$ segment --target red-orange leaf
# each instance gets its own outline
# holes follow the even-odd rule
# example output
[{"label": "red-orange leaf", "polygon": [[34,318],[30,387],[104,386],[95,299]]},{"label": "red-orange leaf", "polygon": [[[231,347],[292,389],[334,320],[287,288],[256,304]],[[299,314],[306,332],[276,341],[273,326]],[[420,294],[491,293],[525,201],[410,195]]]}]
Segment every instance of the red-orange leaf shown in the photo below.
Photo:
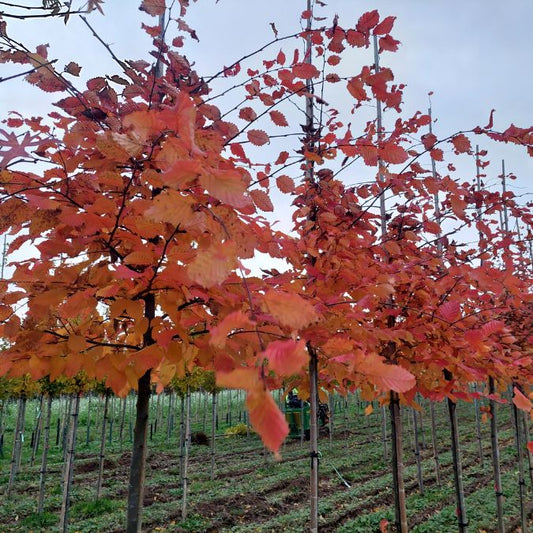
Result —
[{"label": "red-orange leaf", "polygon": [[276,183],[280,191],[284,193],[290,193],[294,191],[295,189],[295,185],[293,179],[286,175],[281,175],[276,178]]},{"label": "red-orange leaf", "polygon": [[282,325],[297,329],[303,328],[318,319],[317,315],[311,303],[297,294],[293,293],[277,291],[270,291],[265,294],[263,301],[266,308],[271,315]]},{"label": "red-orange leaf", "polygon": [[471,144],[469,139],[463,134],[459,134],[450,139],[455,148],[456,152],[461,153],[467,152],[471,150]]},{"label": "red-orange leaf", "polygon": [[235,330],[245,328],[250,328],[253,324],[249,317],[241,311],[236,311],[226,316],[217,326],[210,331],[210,344],[218,348],[222,348],[225,346],[228,334]]},{"label": "red-orange leaf", "polygon": [[262,130],[252,129],[247,132],[247,136],[249,141],[253,144],[257,146],[261,146],[269,142],[269,137],[266,132]]},{"label": "red-orange leaf", "polygon": [[364,13],[359,19],[356,26],[356,30],[362,33],[366,34],[374,27],[378,24],[379,20],[379,14],[377,10],[372,10],[374,11]]},{"label": "red-orange leaf", "polygon": [[438,310],[441,317],[448,322],[453,322],[457,320],[461,315],[461,308],[459,302],[455,301],[448,301],[441,305]]},{"label": "red-orange leaf", "polygon": [[396,18],[395,16],[388,16],[379,23],[374,29],[373,34],[378,35],[384,35],[390,33],[394,24],[394,22]]},{"label": "red-orange leaf", "polygon": [[378,150],[378,154],[383,161],[393,164],[400,164],[406,161],[409,157],[409,156],[405,149],[398,145],[393,142],[388,142],[383,145],[383,147]]},{"label": "red-orange leaf", "polygon": [[256,206],[263,211],[272,212],[274,208],[269,196],[265,191],[258,189],[254,189],[250,191],[250,195],[252,198]]},{"label": "red-orange leaf", "polygon": [[289,430],[284,416],[280,411],[270,392],[264,388],[257,388],[248,392],[247,399],[247,406],[249,411],[251,424],[254,429],[261,437],[266,447],[275,452],[277,452],[287,435]]},{"label": "red-orange leaf", "polygon": [[380,389],[384,391],[392,390],[401,393],[406,392],[414,387],[416,383],[415,377],[407,370],[397,365],[386,364],[384,359],[376,354],[364,354],[360,353],[356,355],[355,369],[366,376]]},{"label": "red-orange leaf", "polygon": [[159,16],[165,14],[165,0],[143,0],[139,9],[153,16]]},{"label": "red-orange leaf", "polygon": [[269,363],[269,369],[273,370],[278,376],[290,376],[299,372],[308,361],[308,354],[303,341],[295,341],[291,339],[289,340],[284,340],[271,342],[266,349],[259,356],[267,359]]},{"label": "red-orange leaf", "polygon": [[314,78],[320,76],[320,72],[314,64],[303,62],[305,63],[299,63],[295,64],[292,68],[292,72],[294,76],[299,78],[306,79]]},{"label": "red-orange leaf", "polygon": [[517,408],[525,411],[530,412],[533,407],[532,402],[516,387],[514,387],[513,392],[514,392],[513,401]]},{"label": "red-orange leaf", "polygon": [[289,125],[283,113],[280,112],[276,110],[272,110],[269,114],[273,122],[278,126],[282,127],[286,127]]},{"label": "red-orange leaf", "polygon": [[363,86],[363,83],[360,78],[354,77],[348,82],[347,86],[348,90],[353,97],[359,101],[367,100],[367,94]]},{"label": "red-orange leaf", "polygon": [[237,265],[235,257],[235,244],[230,242],[216,243],[205,250],[200,250],[197,254],[196,258],[190,263],[187,270],[189,277],[194,281],[204,287],[210,287],[220,284],[227,278],[229,274]]},{"label": "red-orange leaf", "polygon": [[204,186],[211,195],[226,203],[235,207],[243,207],[251,202],[248,197],[244,195],[247,185],[243,179],[242,173],[235,169],[229,170],[218,170],[202,174],[199,178],[200,183]]}]

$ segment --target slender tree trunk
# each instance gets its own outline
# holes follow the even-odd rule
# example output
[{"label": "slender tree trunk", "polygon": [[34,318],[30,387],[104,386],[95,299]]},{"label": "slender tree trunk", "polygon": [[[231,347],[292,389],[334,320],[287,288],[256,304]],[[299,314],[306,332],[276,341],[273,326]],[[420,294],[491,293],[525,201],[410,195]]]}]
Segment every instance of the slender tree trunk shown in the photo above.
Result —
[{"label": "slender tree trunk", "polygon": [[[481,466],[484,467],[484,458],[482,441],[481,426],[480,407],[478,398],[474,398],[475,421],[476,427],[476,436],[478,444],[478,454]],[[476,391],[476,386],[474,383],[474,391]]]},{"label": "slender tree trunk", "polygon": [[80,397],[80,392],[72,399],[73,406],[70,407],[71,418],[69,425],[68,437],[66,446],[67,452],[66,462],[63,475],[63,490],[59,529],[61,533],[67,533],[68,529],[68,524],[72,484],[74,468],[74,462],[76,447],[76,443]]},{"label": "slender tree trunk", "polygon": [[120,449],[122,452],[123,447],[124,437],[124,431],[126,415],[128,396],[127,396],[122,399],[122,400],[120,420],[119,433],[119,443]]},{"label": "slender tree trunk", "polygon": [[318,533],[318,476],[319,464],[318,441],[318,429],[317,425],[318,409],[318,360],[316,352],[309,343],[308,348],[310,356],[309,368],[310,390],[310,457],[311,461],[310,484],[310,529],[311,533]]},{"label": "slender tree trunk", "polygon": [[524,465],[523,443],[522,442],[520,426],[520,418],[518,413],[518,409],[514,403],[512,403],[512,407],[514,431],[515,444],[517,452],[518,464],[518,475],[519,491],[520,511],[521,533],[528,533],[528,523],[526,503]]},{"label": "slender tree trunk", "polygon": [[143,502],[145,479],[145,472],[147,449],[147,432],[149,409],[150,393],[151,395],[150,382],[151,373],[149,369],[139,380],[138,385],[138,391],[136,409],[136,418],[135,427],[133,433],[133,447],[129,479],[128,500],[126,533],[141,533]]},{"label": "slender tree trunk", "polygon": [[331,393],[329,397],[329,403],[328,401],[329,407],[329,441],[331,445],[333,438],[334,425],[335,407],[335,399],[333,395],[333,393]]},{"label": "slender tree trunk", "polygon": [[417,468],[417,477],[420,494],[424,494],[423,472],[422,465],[420,449],[419,435],[417,414],[416,409],[412,408],[413,429],[414,433],[414,450]]},{"label": "slender tree trunk", "polygon": [[213,391],[212,396],[212,411],[211,432],[210,455],[211,456],[210,473],[210,479],[213,480],[215,479],[215,453],[216,429],[217,407],[217,393]]},{"label": "slender tree trunk", "polygon": [[87,415],[86,436],[86,446],[88,446],[90,441],[91,416],[92,394],[93,393],[89,393],[88,398]]},{"label": "slender tree trunk", "polygon": [[180,415],[179,438],[179,453],[180,475],[180,484],[184,483],[183,482],[184,467],[185,445],[185,398],[183,394],[180,394]]},{"label": "slender tree trunk", "polygon": [[457,515],[459,529],[459,533],[467,533],[467,520],[464,489],[463,483],[461,458],[456,410],[456,403],[449,399],[447,400],[450,425],[454,477],[456,497]]},{"label": "slender tree trunk", "polygon": [[41,394],[40,398],[37,418],[34,431],[34,437],[33,441],[31,457],[30,461],[30,465],[33,466],[35,459],[36,454],[38,450],[42,429],[43,413],[45,402],[45,398],[44,394]]},{"label": "slender tree trunk", "polygon": [[11,497],[12,492],[17,475],[20,469],[20,465],[22,452],[22,447],[24,439],[25,417],[26,405],[27,401],[25,397],[21,397],[19,400],[17,419],[14,435],[14,440],[12,452],[10,476],[6,493],[7,498]]},{"label": "slender tree trunk", "polygon": [[388,445],[387,438],[388,440],[387,431],[387,424],[386,407],[382,406],[380,409],[381,419],[381,435],[382,439],[383,455],[384,461],[386,461],[388,457]]},{"label": "slender tree trunk", "polygon": [[43,451],[42,452],[39,485],[38,514],[42,514],[44,507],[45,486],[47,470],[50,439],[50,428],[52,405],[53,400],[51,395],[48,395],[45,421],[44,426]]},{"label": "slender tree trunk", "polygon": [[[495,401],[491,399],[489,402],[489,406],[491,417],[490,423],[491,433],[491,445],[495,492],[497,513],[498,533],[505,533],[503,506],[503,493],[501,477],[500,460],[500,455],[498,437],[497,407]],[[494,379],[490,376],[489,381],[489,393],[492,395],[495,391]]]},{"label": "slender tree trunk", "polygon": [[96,487],[96,500],[100,499],[103,477],[105,457],[106,437],[106,431],[109,412],[109,399],[110,395],[109,391],[106,391],[105,396],[103,418],[101,437],[100,446],[99,465],[97,482]]},{"label": "slender tree trunk", "polygon": [[437,443],[436,425],[435,406],[434,402],[430,400],[431,433],[432,443],[434,464],[435,468],[435,473],[436,483],[440,488],[441,484],[440,468],[439,453]]},{"label": "slender tree trunk", "polygon": [[190,439],[191,405],[191,394],[189,386],[187,385],[185,400],[185,427],[184,450],[183,472],[182,479],[182,507],[181,512],[182,520],[186,520],[187,516],[187,507],[188,485],[188,470],[189,448]]},{"label": "slender tree trunk", "polygon": [[391,391],[390,396],[391,437],[392,441],[392,459],[393,487],[395,507],[396,525],[398,533],[408,533],[405,490],[404,481],[403,446],[402,424],[399,397],[397,393]]}]

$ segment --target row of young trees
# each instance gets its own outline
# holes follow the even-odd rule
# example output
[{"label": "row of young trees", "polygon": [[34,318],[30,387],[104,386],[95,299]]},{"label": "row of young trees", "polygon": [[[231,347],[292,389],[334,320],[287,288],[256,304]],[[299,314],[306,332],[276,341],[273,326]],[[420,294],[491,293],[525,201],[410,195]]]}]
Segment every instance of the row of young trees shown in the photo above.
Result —
[{"label": "row of young trees", "polygon": [[[180,51],[184,37],[196,36],[183,19],[189,2],[180,0],[177,16],[162,0],[144,0],[140,8],[160,22],[144,28],[154,39],[154,63],[118,59],[106,45],[121,73],[89,79],[84,90],[70,76],[80,74],[74,63],[62,71],[47,56],[46,46],[31,51],[9,34],[9,26],[2,21],[0,61],[30,66],[25,78],[44,91],[65,93],[47,119],[10,114],[1,157],[0,230],[9,236],[13,271],[0,296],[1,335],[10,343],[0,359],[0,375],[55,379],[85,373],[124,397],[132,388],[138,392],[128,503],[127,532],[140,531],[149,401],[153,383],[159,392],[173,380],[199,368],[215,371],[218,386],[246,389],[251,422],[268,448],[277,451],[287,434],[287,425],[269,391],[282,386],[297,387],[316,410],[319,388],[342,393],[360,390],[363,397],[391,405],[397,531],[407,531],[402,473],[400,403],[416,404],[416,393],[436,401],[448,399],[452,422],[455,402],[487,396],[494,400],[511,385],[517,406],[531,412],[532,310],[531,208],[519,205],[510,191],[492,192],[482,186],[486,152],[473,148],[471,138],[521,145],[532,155],[533,129],[513,126],[496,132],[492,123],[439,140],[433,132],[430,114],[401,115],[402,89],[391,70],[379,64],[382,52],[395,52],[399,44],[392,36],[394,17],[381,18],[376,10],[363,14],[353,28],[343,28],[336,18],[320,28],[310,2],[301,15],[305,29],[292,36],[294,49],[263,60],[261,69],[245,68],[248,55],[208,79],[201,76]],[[291,198],[294,208],[292,233],[277,232],[261,212],[272,212],[274,189]],[[454,177],[454,161],[450,161],[445,175],[435,169],[450,151],[477,164],[477,182]],[[318,458],[316,416],[313,412],[311,431],[312,460],[311,529],[316,531]],[[372,61],[346,77],[336,71],[344,55],[373,48]],[[377,113],[356,133],[346,118],[374,102]],[[299,145],[273,154],[277,127],[298,135]],[[328,94],[340,85],[353,97],[348,111],[328,105]],[[253,275],[248,267],[259,255],[285,261],[283,272],[261,259],[262,275]],[[369,169],[361,171],[368,181],[351,187],[352,171],[360,161]],[[241,101],[228,110],[216,98],[239,93]],[[17,250],[32,245],[38,250],[32,258],[16,261]],[[214,89],[219,78],[232,80],[229,87],[217,94]],[[169,21],[183,33],[168,43]],[[460,241],[472,231],[480,235],[471,246]],[[292,103],[301,109],[305,118],[285,110]],[[276,34],[271,46],[289,39]],[[101,7],[99,2],[88,2],[89,11]],[[519,231],[510,231],[510,216]]]}]

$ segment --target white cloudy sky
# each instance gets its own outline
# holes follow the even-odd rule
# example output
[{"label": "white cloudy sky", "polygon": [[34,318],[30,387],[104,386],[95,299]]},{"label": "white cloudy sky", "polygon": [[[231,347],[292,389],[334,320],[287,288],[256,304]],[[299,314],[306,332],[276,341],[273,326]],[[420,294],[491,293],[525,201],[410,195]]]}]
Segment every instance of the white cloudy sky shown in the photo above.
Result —
[{"label": "white cloudy sky", "polygon": [[[528,0],[348,0],[330,0],[327,7],[318,9],[318,15],[328,17],[322,24],[329,24],[335,14],[340,15],[339,23],[345,27],[354,26],[362,12],[378,9],[382,17],[394,14],[397,18],[393,35],[402,42],[399,52],[383,55],[382,64],[391,67],[398,82],[405,83],[404,109],[407,114],[428,110],[428,91],[433,91],[432,101],[434,117],[439,118],[434,128],[438,136],[446,136],[456,131],[486,125],[491,109],[495,109],[495,128],[503,129],[512,122],[521,127],[533,125],[532,56],[531,26],[533,19],[533,2]],[[305,0],[198,0],[189,10],[187,21],[198,33],[200,43],[193,42],[185,48],[187,56],[195,61],[200,73],[210,74],[270,40],[273,36],[269,23],[274,22],[281,35],[293,33],[300,29],[299,14],[305,7]],[[88,77],[116,71],[116,67],[82,22],[73,17],[66,26],[59,20],[16,21],[8,19],[8,35],[33,46],[42,43],[50,43],[49,56],[65,64],[72,59],[83,66],[83,74]],[[141,21],[155,25],[155,20],[137,11],[138,0],[107,0],[104,4],[105,17],[95,12],[88,19],[120,58],[133,59],[146,56],[151,42],[139,27]],[[502,158],[506,159],[507,171],[517,173],[518,179],[509,186],[531,201],[533,162],[522,150],[512,147],[491,147],[493,165],[489,167],[487,181],[496,185]],[[12,109],[34,115],[45,114],[54,96],[46,98],[36,89],[19,79],[0,84],[0,115]],[[343,74],[358,73],[362,65],[372,63],[371,50],[354,52],[342,64]],[[475,171],[473,165],[464,165],[465,179],[471,179]],[[1,76],[15,72],[10,66],[1,65]],[[275,56],[281,45],[276,45],[268,57]],[[40,4],[39,0],[27,0],[25,4]]]}]

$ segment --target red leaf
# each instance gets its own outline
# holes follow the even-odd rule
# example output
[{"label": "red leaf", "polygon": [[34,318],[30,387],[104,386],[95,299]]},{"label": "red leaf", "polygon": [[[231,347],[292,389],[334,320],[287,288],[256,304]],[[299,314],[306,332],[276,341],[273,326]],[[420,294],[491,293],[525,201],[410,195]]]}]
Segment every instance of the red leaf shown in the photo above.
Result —
[{"label": "red leaf", "polygon": [[294,181],[289,176],[285,175],[281,175],[276,178],[276,183],[280,191],[284,193],[290,193],[294,191],[295,187]]},{"label": "red leaf", "polygon": [[383,358],[374,353],[366,354],[360,353],[354,355],[356,371],[366,376],[379,388],[384,391],[392,390],[401,393],[406,392],[411,389],[416,385],[416,379],[411,373],[402,367],[397,365],[386,364]]},{"label": "red leaf", "polygon": [[363,86],[363,83],[361,79],[357,77],[353,77],[348,83],[347,86],[348,90],[353,97],[359,101],[368,100],[367,94]]},{"label": "red leaf", "polygon": [[406,161],[409,157],[408,153],[400,146],[391,141],[387,143],[381,148],[378,151],[380,158],[384,161],[393,164],[400,164]]},{"label": "red leaf", "polygon": [[250,122],[251,121],[255,120],[257,117],[255,110],[250,107],[245,107],[240,109],[239,114],[239,118]]},{"label": "red leaf", "polygon": [[258,355],[267,359],[269,363],[269,369],[273,370],[277,376],[290,376],[299,372],[308,361],[308,354],[303,341],[295,341],[291,339],[289,340],[275,341],[270,343],[264,352]]},{"label": "red leaf", "polygon": [[438,311],[441,317],[448,322],[453,322],[460,318],[461,314],[461,308],[459,302],[455,301],[448,301],[443,304],[439,307]]},{"label": "red leaf", "polygon": [[303,328],[318,319],[317,315],[311,303],[295,293],[276,291],[273,290],[266,293],[263,300],[265,306],[268,312],[282,325],[295,329]]},{"label": "red leaf", "polygon": [[313,64],[304,62],[305,63],[299,63],[295,64],[292,68],[292,72],[294,76],[298,78],[305,79],[315,78],[320,75],[320,71]]},{"label": "red leaf", "polygon": [[281,127],[285,127],[289,125],[284,115],[280,112],[276,110],[272,110],[269,114],[272,120],[276,125]]},{"label": "red leaf", "polygon": [[255,205],[260,209],[267,212],[273,212],[274,208],[269,196],[265,191],[258,189],[253,189],[249,193],[253,200]]},{"label": "red leaf", "polygon": [[492,109],[490,115],[488,124],[486,125],[484,129],[491,129],[493,126],[493,116],[495,111],[496,110]]},{"label": "red leaf", "polygon": [[527,445],[527,449],[528,447],[529,452],[533,454],[533,440],[532,442],[528,442]]},{"label": "red leaf", "polygon": [[74,76],[79,76],[82,67],[76,63],[74,62],[69,62],[65,67],[65,72],[66,72]]},{"label": "red leaf", "polygon": [[261,437],[266,447],[275,452],[278,451],[289,431],[287,423],[284,416],[280,411],[270,392],[264,388],[257,388],[248,392],[246,404],[247,403],[251,423],[254,429]]},{"label": "red leaf", "polygon": [[388,16],[379,23],[374,29],[373,33],[376,35],[384,35],[390,33],[394,24],[394,22],[396,18],[395,16]]},{"label": "red leaf", "polygon": [[425,149],[429,150],[433,148],[437,142],[437,138],[434,134],[430,133],[426,133],[428,134],[423,135],[421,139]]},{"label": "red leaf", "polygon": [[356,30],[360,32],[365,34],[369,33],[370,29],[371,29],[377,25],[379,21],[379,14],[377,10],[373,10],[373,11],[365,13],[360,17],[358,21],[356,26]]},{"label": "red leaf", "polygon": [[463,134],[459,134],[450,139],[457,153],[462,153],[471,151],[471,144],[469,139]]},{"label": "red leaf", "polygon": [[443,161],[443,152],[441,149],[437,148],[432,148],[434,149],[430,150],[430,155],[432,158],[433,159],[437,161]]},{"label": "red leaf", "polygon": [[513,392],[514,392],[513,401],[517,408],[525,411],[530,412],[533,407],[532,402],[516,387],[514,387]]},{"label": "red leaf", "polygon": [[435,222],[430,220],[426,220],[423,224],[424,230],[428,232],[433,234],[438,235],[441,233],[441,228],[439,224]]},{"label": "red leaf", "polygon": [[278,156],[277,160],[275,162],[276,165],[283,165],[287,160],[289,156],[289,152],[286,151],[282,151]]},{"label": "red leaf", "polygon": [[491,334],[496,333],[502,332],[505,327],[505,323],[503,321],[499,320],[491,320],[482,326],[481,330],[486,337],[490,336]]},{"label": "red leaf", "polygon": [[143,0],[139,9],[153,16],[159,16],[165,14],[165,0]]},{"label": "red leaf", "polygon": [[380,51],[385,50],[393,52],[397,51],[400,41],[397,40],[388,35],[385,36],[380,38],[379,41],[379,45]]},{"label": "red leaf", "polygon": [[253,144],[257,146],[261,146],[269,142],[269,137],[266,132],[262,130],[252,129],[247,132],[247,136],[249,141]]}]

